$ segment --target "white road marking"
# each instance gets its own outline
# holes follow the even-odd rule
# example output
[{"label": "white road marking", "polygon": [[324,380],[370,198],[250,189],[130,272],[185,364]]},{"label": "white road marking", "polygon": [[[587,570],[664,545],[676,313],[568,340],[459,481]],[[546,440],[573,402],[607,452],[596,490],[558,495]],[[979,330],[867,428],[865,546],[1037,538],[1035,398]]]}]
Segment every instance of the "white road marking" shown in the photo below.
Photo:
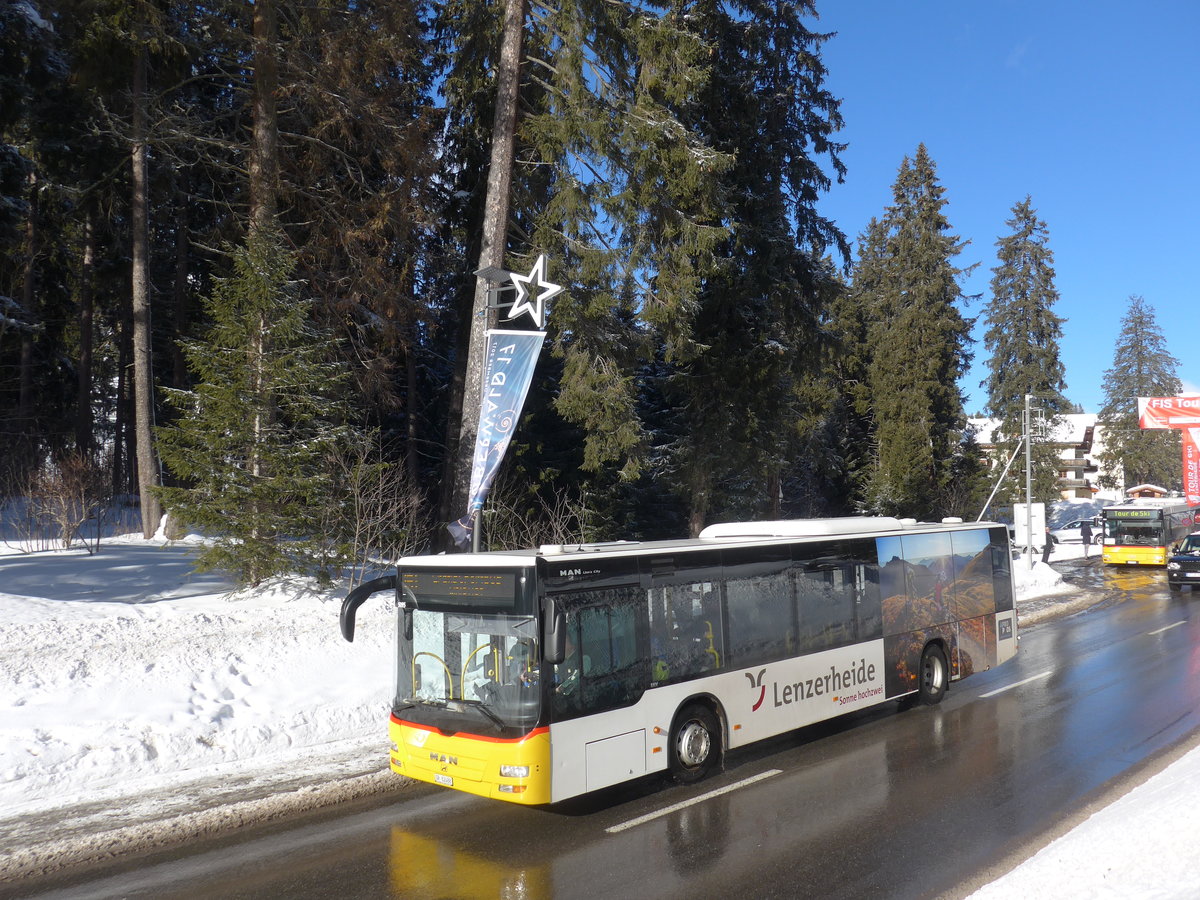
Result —
[{"label": "white road marking", "polygon": [[780,774],[782,770],[773,769],[693,798],[608,828],[605,831],[613,835],[672,813]]},{"label": "white road marking", "polygon": [[1176,627],[1186,624],[1187,620],[1183,620],[1153,631],[1147,633],[1150,635],[1157,635]]},{"label": "white road marking", "polygon": [[1024,685],[1050,676],[1054,670],[1050,670],[1045,672],[987,693],[981,694],[980,698],[989,698]]}]

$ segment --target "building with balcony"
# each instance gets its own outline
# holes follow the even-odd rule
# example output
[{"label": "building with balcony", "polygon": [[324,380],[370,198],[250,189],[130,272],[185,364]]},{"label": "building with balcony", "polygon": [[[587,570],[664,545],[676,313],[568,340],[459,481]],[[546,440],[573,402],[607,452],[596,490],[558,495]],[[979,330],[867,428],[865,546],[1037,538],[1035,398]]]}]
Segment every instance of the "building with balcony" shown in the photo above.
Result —
[{"label": "building with balcony", "polygon": [[[1095,414],[1067,414],[1058,417],[1052,425],[1049,439],[1059,455],[1059,487],[1062,500],[1107,500],[1115,502],[1123,499],[1124,493],[1120,488],[1107,490],[1101,488],[1098,483],[1101,472],[1098,459],[1103,449],[1103,426],[1099,425]],[[1005,440],[1000,420],[985,418],[970,418],[967,425],[974,431],[977,443],[988,458],[990,467],[999,475],[1008,459],[1000,458]],[[1012,464],[1016,467],[1022,463],[1019,459]]]}]

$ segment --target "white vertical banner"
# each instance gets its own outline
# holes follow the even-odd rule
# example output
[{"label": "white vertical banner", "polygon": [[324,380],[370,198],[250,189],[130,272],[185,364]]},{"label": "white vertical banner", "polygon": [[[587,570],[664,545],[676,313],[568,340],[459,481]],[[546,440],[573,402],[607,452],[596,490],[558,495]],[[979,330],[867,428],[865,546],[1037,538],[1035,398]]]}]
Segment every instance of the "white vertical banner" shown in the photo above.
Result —
[{"label": "white vertical banner", "polygon": [[482,509],[516,427],[529,389],[545,335],[543,331],[516,331],[490,330],[486,332],[485,361],[481,405],[472,465],[467,515],[447,526],[456,544],[464,549],[470,546],[476,513]]}]

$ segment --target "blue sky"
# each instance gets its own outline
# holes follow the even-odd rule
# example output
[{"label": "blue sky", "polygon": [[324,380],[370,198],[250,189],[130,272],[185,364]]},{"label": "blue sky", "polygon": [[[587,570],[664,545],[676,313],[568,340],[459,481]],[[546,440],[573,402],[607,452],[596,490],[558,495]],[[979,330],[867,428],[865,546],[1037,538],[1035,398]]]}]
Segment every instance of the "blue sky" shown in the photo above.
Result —
[{"label": "blue sky", "polygon": [[955,262],[961,267],[980,264],[963,285],[968,294],[984,294],[963,311],[977,318],[974,366],[961,383],[969,415],[983,409],[986,356],[981,322],[998,238],[1007,233],[1013,205],[1028,195],[1048,230],[1060,299],[1054,312],[1066,319],[1060,349],[1066,372],[1066,397],[1094,414],[1103,402],[1103,384],[1130,295],[1142,295],[1154,310],[1187,392],[1200,391],[1200,356],[1189,351],[1190,333],[1200,318],[1200,279],[1195,262],[1200,226],[1200,4],[1192,0],[1154,0],[1132,5],[1103,0],[990,0],[819,0],[815,30],[838,33],[822,48],[831,92],[842,100],[845,184],[835,184],[819,206],[853,241],[886,206],[901,162],[925,142],[949,204],[944,209],[954,233],[971,242]]}]

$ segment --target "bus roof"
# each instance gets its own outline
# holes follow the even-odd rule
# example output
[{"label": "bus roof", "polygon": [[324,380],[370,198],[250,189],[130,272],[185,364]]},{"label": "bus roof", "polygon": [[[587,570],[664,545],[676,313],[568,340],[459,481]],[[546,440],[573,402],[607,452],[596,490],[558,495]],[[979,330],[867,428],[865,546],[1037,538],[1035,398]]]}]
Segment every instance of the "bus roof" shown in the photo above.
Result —
[{"label": "bus roof", "polygon": [[839,517],[721,524],[706,527],[697,538],[650,541],[622,541],[556,544],[520,550],[411,556],[402,558],[398,565],[409,567],[447,566],[476,568],[535,566],[539,558],[593,558],[598,555],[626,554],[635,555],[774,543],[857,537],[884,536],[901,532],[917,533],[1006,527],[990,521],[964,522],[960,519],[946,519],[939,523],[920,523],[915,520],[890,517]]}]

